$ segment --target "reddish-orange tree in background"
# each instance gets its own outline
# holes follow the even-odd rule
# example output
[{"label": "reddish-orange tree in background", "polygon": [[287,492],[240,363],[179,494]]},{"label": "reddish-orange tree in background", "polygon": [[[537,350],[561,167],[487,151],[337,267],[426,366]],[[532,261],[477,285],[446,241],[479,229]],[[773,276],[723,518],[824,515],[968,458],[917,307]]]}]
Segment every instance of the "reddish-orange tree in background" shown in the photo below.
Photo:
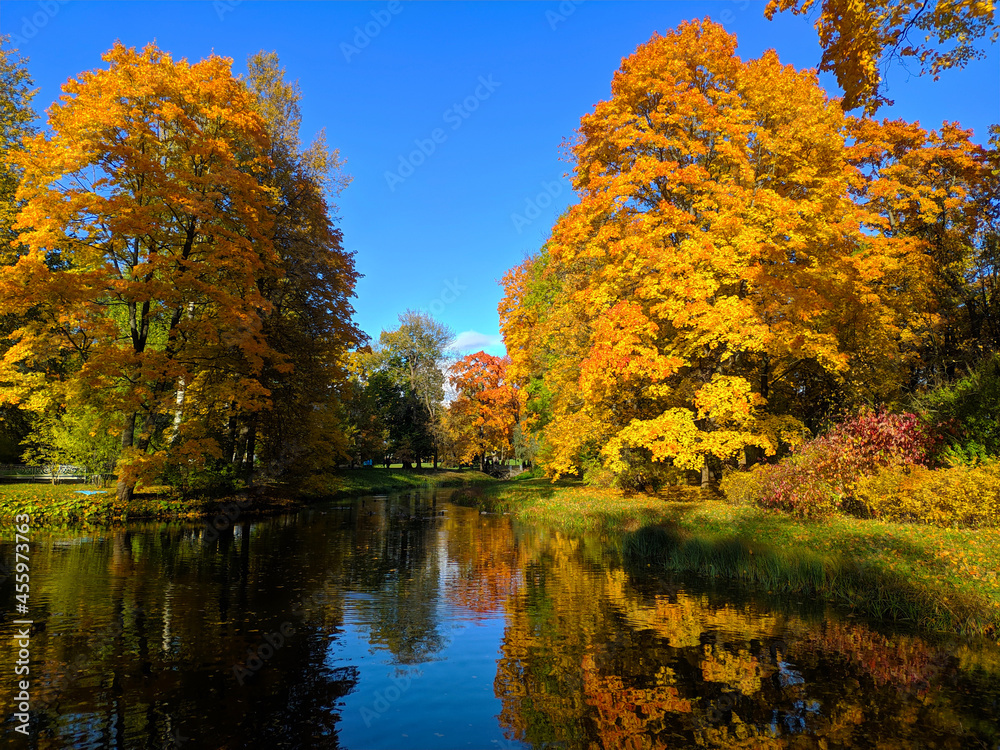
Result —
[{"label": "reddish-orange tree in background", "polygon": [[482,351],[463,357],[450,368],[451,381],[458,395],[450,404],[447,422],[457,457],[463,462],[479,461],[480,469],[485,469],[486,460],[494,460],[502,465],[513,456],[523,401],[523,392],[510,381],[508,374],[509,358],[490,355]]}]

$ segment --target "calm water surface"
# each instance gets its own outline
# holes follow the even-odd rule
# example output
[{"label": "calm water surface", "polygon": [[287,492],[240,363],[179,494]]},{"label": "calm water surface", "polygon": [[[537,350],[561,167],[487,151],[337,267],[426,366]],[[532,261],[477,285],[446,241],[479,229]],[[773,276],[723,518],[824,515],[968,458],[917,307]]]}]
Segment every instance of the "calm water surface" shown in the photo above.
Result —
[{"label": "calm water surface", "polygon": [[[333,503],[279,517],[243,522],[212,539],[204,524],[149,523],[111,531],[38,534],[32,548],[31,609],[38,626],[31,639],[32,719],[30,739],[13,731],[14,581],[0,584],[3,722],[0,746],[42,748],[616,748],[1000,748],[1000,648],[889,631],[805,603],[764,601],[703,583],[659,580],[622,564],[612,545],[600,539],[569,537],[448,503],[446,491]],[[13,550],[5,533],[0,554],[13,560]]]}]

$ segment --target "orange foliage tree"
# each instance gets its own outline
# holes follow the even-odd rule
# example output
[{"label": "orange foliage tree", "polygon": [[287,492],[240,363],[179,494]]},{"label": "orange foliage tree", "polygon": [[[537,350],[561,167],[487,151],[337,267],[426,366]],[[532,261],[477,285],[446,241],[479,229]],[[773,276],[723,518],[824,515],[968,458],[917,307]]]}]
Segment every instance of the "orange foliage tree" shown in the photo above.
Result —
[{"label": "orange foliage tree", "polygon": [[269,207],[272,216],[271,241],[278,259],[278,273],[263,273],[257,285],[269,307],[262,314],[262,329],[266,344],[280,355],[266,360],[260,379],[270,394],[271,409],[237,409],[235,401],[218,400],[219,419],[227,425],[221,440],[226,456],[247,475],[256,456],[275,473],[291,473],[298,477],[323,474],[334,462],[330,457],[349,455],[346,406],[342,397],[349,377],[348,351],[367,340],[354,324],[352,303],[357,277],[353,255],[342,247],[342,233],[336,225],[336,207],[331,201],[349,181],[337,151],[328,148],[322,131],[308,147],[299,140],[301,93],[297,85],[286,81],[276,53],[258,53],[249,59],[245,83],[263,120],[271,144],[262,182],[276,197]]},{"label": "orange foliage tree", "polygon": [[962,68],[972,60],[984,57],[984,52],[975,44],[985,38],[990,42],[996,42],[998,33],[995,17],[995,3],[991,0],[819,0],[769,0],[765,13],[770,20],[776,12],[789,10],[796,14],[806,14],[819,3],[821,10],[816,26],[823,51],[820,70],[833,72],[845,93],[843,104],[845,111],[863,107],[866,115],[872,115],[882,104],[893,104],[885,97],[880,67],[897,59],[918,61],[920,74],[931,73],[936,81],[941,72],[952,67]]},{"label": "orange foliage tree", "polygon": [[0,294],[11,313],[32,313],[16,331],[0,366],[4,400],[26,403],[38,412],[82,402],[97,406],[110,416],[121,437],[118,494],[127,501],[138,478],[155,477],[167,460],[167,447],[179,463],[190,466],[221,456],[218,441],[198,430],[188,434],[176,419],[179,409],[209,409],[212,403],[186,404],[190,392],[214,391],[214,397],[245,413],[268,406],[269,393],[258,377],[265,363],[282,364],[262,333],[262,318],[272,308],[261,292],[260,280],[279,275],[279,259],[271,238],[273,193],[260,182],[268,165],[269,137],[249,91],[231,73],[231,60],[213,56],[195,64],[175,60],[152,45],[139,52],[118,44],[103,57],[111,67],[82,74],[64,85],[64,96],[48,110],[48,132],[27,139],[19,163],[24,175],[18,195],[25,202],[16,223],[26,250],[13,265],[0,268]]},{"label": "orange foliage tree", "polygon": [[451,381],[458,394],[449,406],[447,422],[458,459],[463,462],[470,462],[478,458],[481,470],[485,469],[486,459],[492,457],[502,465],[515,453],[515,432],[519,424],[524,394],[508,377],[509,358],[490,355],[481,351],[462,358],[449,369]]},{"label": "orange foliage tree", "polygon": [[[782,65],[773,51],[746,63],[735,55],[736,39],[713,22],[688,22],[665,36],[655,36],[624,61],[612,83],[612,97],[583,118],[573,150],[578,201],[559,220],[541,253],[507,275],[499,313],[514,375],[545,400],[543,461],[552,476],[574,472],[590,457],[620,479],[639,467],[703,468],[707,459],[734,460],[748,448],[770,454],[803,435],[806,420],[846,387],[878,395],[892,391],[903,372],[906,345],[930,323],[919,302],[928,262],[916,243],[866,230],[875,220],[867,208],[851,200],[850,186],[857,169],[846,159],[847,120],[839,106],[824,95],[814,73]],[[858,383],[852,365],[877,357],[884,364],[869,379]]]},{"label": "orange foliage tree", "polygon": [[914,362],[911,383],[916,386],[951,380],[959,371],[1000,348],[1000,183],[996,178],[1000,170],[1000,130],[995,126],[988,148],[971,142],[972,131],[963,129],[956,123],[944,122],[939,130],[925,130],[915,123],[861,119],[852,122],[853,143],[849,150],[849,160],[858,168],[852,191],[857,201],[873,212],[875,220],[868,230],[916,243],[929,261],[932,272],[926,293],[935,301],[939,322],[921,344],[919,361]]},{"label": "orange foliage tree", "polygon": [[[34,131],[32,124],[36,116],[31,104],[35,92],[27,67],[27,61],[14,49],[10,49],[10,35],[0,35],[0,266],[17,261],[12,245],[17,239],[17,232],[13,227],[20,205],[16,195],[21,173],[13,160],[14,153],[20,150],[22,139]],[[0,397],[0,462],[14,462],[20,452],[19,444],[28,432],[28,414],[18,407],[5,402]],[[0,305],[0,358],[7,347],[6,336],[21,324],[20,316],[9,315],[5,305]]]}]

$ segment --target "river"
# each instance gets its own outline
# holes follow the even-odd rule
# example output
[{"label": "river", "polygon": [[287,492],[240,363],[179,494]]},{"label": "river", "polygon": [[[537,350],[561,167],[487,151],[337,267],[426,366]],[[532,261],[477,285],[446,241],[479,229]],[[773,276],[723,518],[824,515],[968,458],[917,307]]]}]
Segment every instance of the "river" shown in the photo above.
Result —
[{"label": "river", "polygon": [[[31,547],[30,721],[25,738],[14,715],[17,629],[8,613],[0,627],[2,654],[3,746],[34,748],[588,748],[1000,748],[1000,647],[889,629],[807,601],[761,597],[696,579],[665,580],[622,562],[613,539],[568,536],[449,503],[447,489],[327,503],[285,515],[237,522],[216,534],[204,523],[141,523],[115,529],[38,532]],[[15,612],[14,581],[0,585],[2,612]],[[13,540],[4,535],[0,555],[13,561]]]}]

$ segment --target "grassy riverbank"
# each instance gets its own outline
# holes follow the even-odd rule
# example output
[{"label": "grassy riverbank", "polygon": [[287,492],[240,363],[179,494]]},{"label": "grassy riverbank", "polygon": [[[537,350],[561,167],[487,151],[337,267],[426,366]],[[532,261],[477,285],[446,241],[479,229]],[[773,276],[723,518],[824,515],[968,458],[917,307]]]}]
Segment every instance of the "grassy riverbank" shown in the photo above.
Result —
[{"label": "grassy riverbank", "polygon": [[342,470],[332,475],[330,481],[314,494],[322,499],[373,494],[385,494],[421,488],[429,486],[440,487],[481,487],[498,483],[496,479],[476,470],[470,469],[455,470],[447,469],[420,469],[410,470],[398,469],[364,468],[366,469]]},{"label": "grassy riverbank", "polygon": [[731,579],[766,591],[815,595],[877,619],[911,623],[921,628],[1000,637],[1000,530],[961,530],[835,517],[824,521],[804,521],[751,506],[736,506],[696,489],[679,489],[668,495],[624,497],[621,493],[569,483],[555,484],[538,479],[519,479],[486,488],[474,488],[464,493],[467,500],[484,503],[488,510],[506,511],[522,522],[554,526],[570,532],[601,531],[617,536],[623,553],[632,563],[670,571]]},{"label": "grassy riverbank", "polygon": [[32,518],[32,527],[95,524],[104,525],[144,519],[189,519],[211,517],[237,502],[242,516],[262,515],[291,510],[319,501],[372,494],[387,494],[431,487],[479,487],[498,481],[475,470],[412,470],[368,468],[353,470],[343,470],[329,475],[306,492],[289,485],[277,485],[221,495],[180,497],[168,487],[155,487],[136,492],[131,502],[125,505],[118,502],[113,489],[97,491],[89,485],[24,483],[0,484],[0,524],[10,524],[18,514],[27,514]]}]

